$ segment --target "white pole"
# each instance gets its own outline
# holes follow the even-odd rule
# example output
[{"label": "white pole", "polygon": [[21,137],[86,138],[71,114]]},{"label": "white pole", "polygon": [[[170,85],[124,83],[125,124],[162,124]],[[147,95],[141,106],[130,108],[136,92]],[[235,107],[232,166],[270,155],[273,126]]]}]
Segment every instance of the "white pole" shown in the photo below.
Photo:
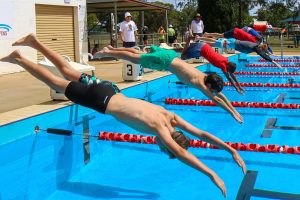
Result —
[{"label": "white pole", "polygon": [[118,19],[117,18],[117,4],[115,1],[114,4],[115,18],[114,17],[115,21],[115,33],[116,43],[116,47],[118,47],[118,36],[117,23]]},{"label": "white pole", "polygon": [[168,20],[168,10],[165,10],[165,14],[166,26],[166,39],[165,43],[169,44],[168,43],[168,25],[169,27]]},{"label": "white pole", "polygon": [[281,51],[281,58],[283,58],[283,36],[282,32],[280,37]]}]

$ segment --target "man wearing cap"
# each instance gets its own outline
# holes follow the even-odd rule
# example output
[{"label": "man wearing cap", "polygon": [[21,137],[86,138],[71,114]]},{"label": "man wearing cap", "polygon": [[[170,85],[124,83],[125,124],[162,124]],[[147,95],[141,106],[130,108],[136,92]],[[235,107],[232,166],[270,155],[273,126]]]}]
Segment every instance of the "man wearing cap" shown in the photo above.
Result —
[{"label": "man wearing cap", "polygon": [[175,34],[176,34],[175,30],[174,30],[172,25],[170,23],[168,30],[167,29],[168,35],[168,41],[170,44],[174,43],[175,39]]},{"label": "man wearing cap", "polygon": [[195,16],[194,20],[191,23],[191,29],[194,36],[199,35],[197,36],[201,36],[203,35],[204,25],[202,19],[201,21],[201,16],[198,12]]},{"label": "man wearing cap", "polygon": [[134,21],[131,20],[132,18],[131,14],[128,12],[126,12],[125,15],[125,21],[123,21],[120,25],[120,30],[121,39],[123,43],[123,47],[128,47],[128,48],[132,47],[136,45],[135,40],[136,35],[137,37],[137,30],[138,30],[136,25]]}]

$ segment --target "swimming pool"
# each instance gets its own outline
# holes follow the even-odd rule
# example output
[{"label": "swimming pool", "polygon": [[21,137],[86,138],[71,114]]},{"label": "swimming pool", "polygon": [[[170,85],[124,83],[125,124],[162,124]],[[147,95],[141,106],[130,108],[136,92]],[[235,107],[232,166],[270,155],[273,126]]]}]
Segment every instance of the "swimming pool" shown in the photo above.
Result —
[{"label": "swimming pool", "polygon": [[[78,134],[88,133],[97,136],[99,131],[105,131],[127,133],[140,133],[118,122],[110,116],[105,116],[83,107],[74,105],[60,109],[0,127],[0,156],[0,199],[85,199],[204,199],[213,200],[224,199],[220,192],[206,176],[176,160],[170,160],[165,154],[161,153],[156,145],[149,145],[102,141],[92,138],[88,140],[76,134],[71,137],[48,134],[42,131],[36,135],[33,130],[36,124],[43,128],[51,127],[69,129]],[[176,98],[207,99],[198,91],[177,83],[176,76],[171,75],[129,88],[123,91],[127,96],[144,99],[163,106],[179,115],[199,128],[211,132],[225,141],[235,142],[297,146],[300,140],[300,131],[299,110],[287,109],[237,108],[243,116],[245,121],[243,125],[238,124],[232,117],[220,108],[208,106],[191,106],[165,105],[164,101],[166,97]],[[277,199],[300,199],[300,155],[253,152],[240,152],[247,165],[248,172],[245,177],[229,154],[222,150],[190,148],[192,152],[223,179],[227,188],[227,199]],[[285,88],[247,87],[245,96],[238,95],[231,87],[225,87],[224,94],[233,101],[300,103],[300,88]],[[240,82],[283,83],[288,83],[290,76],[275,77],[273,76],[265,77],[237,75]],[[247,61],[240,61],[238,71],[251,71],[245,66],[248,62],[259,63],[257,57],[249,57]],[[254,71],[281,71],[277,69],[261,68]],[[230,58],[237,61],[237,55]],[[215,68],[210,68],[214,71],[221,73]],[[284,69],[288,72],[295,69]],[[199,67],[204,71],[207,67]],[[298,81],[298,77],[291,77]]]}]

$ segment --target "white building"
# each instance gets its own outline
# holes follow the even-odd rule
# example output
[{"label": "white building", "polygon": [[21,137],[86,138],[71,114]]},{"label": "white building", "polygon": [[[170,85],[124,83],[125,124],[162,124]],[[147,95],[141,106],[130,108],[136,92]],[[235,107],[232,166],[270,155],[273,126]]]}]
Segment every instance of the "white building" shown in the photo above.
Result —
[{"label": "white building", "polygon": [[[62,55],[67,55],[74,61],[80,62],[83,57],[87,57],[87,39],[86,0],[0,0],[0,57],[5,56],[17,48],[20,49],[22,54],[33,62],[36,62],[42,58],[41,54],[29,47],[12,47],[11,44],[16,40],[30,33],[35,33],[41,41]],[[0,75],[2,74],[15,72],[24,70],[22,68],[12,64],[0,62]]]}]

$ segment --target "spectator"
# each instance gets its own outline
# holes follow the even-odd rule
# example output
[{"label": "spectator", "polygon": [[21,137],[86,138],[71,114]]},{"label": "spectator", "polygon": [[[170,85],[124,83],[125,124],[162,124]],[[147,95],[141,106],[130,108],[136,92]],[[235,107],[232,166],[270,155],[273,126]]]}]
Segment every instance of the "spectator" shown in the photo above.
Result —
[{"label": "spectator", "polygon": [[186,27],[186,29],[184,33],[184,41],[186,41],[190,36],[190,31],[189,27]]},{"label": "spectator", "polygon": [[148,35],[147,34],[149,33],[148,28],[147,26],[144,26],[142,30],[143,38],[143,40],[144,46],[148,45]]},{"label": "spectator", "polygon": [[175,30],[174,41],[174,43],[177,43],[178,42],[177,37],[178,39],[178,33],[177,29],[173,29]]},{"label": "spectator", "polygon": [[91,54],[93,55],[99,51],[99,44],[95,44],[93,49],[92,50]]},{"label": "spectator", "polygon": [[201,16],[198,12],[195,16],[194,20],[191,23],[191,29],[194,36],[196,36],[197,35],[202,37],[203,35],[204,25],[202,19],[201,21]]},{"label": "spectator", "polygon": [[164,43],[165,42],[164,39],[165,41],[165,36],[164,36],[166,32],[165,31],[163,27],[161,25],[158,30],[159,38],[159,43]]},{"label": "spectator", "polygon": [[136,25],[134,21],[132,21],[132,17],[130,13],[128,12],[126,12],[125,15],[125,21],[122,22],[120,26],[120,33],[122,42],[124,47],[128,47],[128,48],[132,47],[136,45],[135,41],[137,34],[137,30],[138,30]]},{"label": "spectator", "polygon": [[175,30],[174,30],[172,25],[170,23],[168,30],[168,41],[170,44],[174,43],[175,39],[175,34],[176,34]]}]

